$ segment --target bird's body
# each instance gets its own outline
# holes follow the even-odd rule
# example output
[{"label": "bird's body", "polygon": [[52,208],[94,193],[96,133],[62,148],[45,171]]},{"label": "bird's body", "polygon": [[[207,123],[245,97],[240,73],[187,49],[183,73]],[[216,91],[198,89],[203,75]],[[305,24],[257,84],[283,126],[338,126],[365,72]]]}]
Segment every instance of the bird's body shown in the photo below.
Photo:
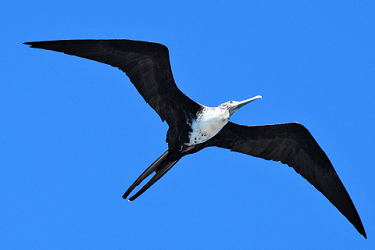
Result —
[{"label": "bird's body", "polygon": [[217,107],[212,107],[202,106],[201,110],[197,112],[196,118],[189,123],[188,124],[192,131],[188,134],[189,141],[183,144],[188,146],[192,146],[203,143],[214,137],[229,121],[232,114],[241,107],[257,99],[262,97],[259,95],[252,98],[245,100],[241,102],[229,101],[220,105]]},{"label": "bird's body", "polygon": [[218,107],[206,107],[197,115],[197,119],[193,120],[191,125],[189,124],[192,130],[189,134],[189,142],[184,144],[188,145],[186,146],[191,146],[199,144],[205,142],[213,137],[228,123],[230,116],[228,110],[222,109]]},{"label": "bird's body", "polygon": [[56,51],[89,59],[108,64],[118,68],[126,73],[146,102],[158,113],[162,120],[167,122],[169,126],[167,136],[168,150],[144,171],[128,189],[123,196],[124,200],[144,179],[155,173],[149,181],[135,194],[129,200],[134,200],[158,180],[176,164],[183,156],[197,152],[207,147],[215,146],[269,160],[279,161],[292,167],[325,196],[355,227],[365,238],[366,235],[364,228],[354,205],[327,156],[306,128],[298,123],[292,123],[258,126],[245,126],[236,124],[229,121],[234,112],[243,106],[261,97],[257,96],[240,102],[232,101],[226,102],[216,107],[207,107],[192,100],[179,90],[175,84],[170,66],[168,49],[163,45],[156,43],[120,39],[122,40],[70,40],[35,42],[24,43],[32,47]]}]

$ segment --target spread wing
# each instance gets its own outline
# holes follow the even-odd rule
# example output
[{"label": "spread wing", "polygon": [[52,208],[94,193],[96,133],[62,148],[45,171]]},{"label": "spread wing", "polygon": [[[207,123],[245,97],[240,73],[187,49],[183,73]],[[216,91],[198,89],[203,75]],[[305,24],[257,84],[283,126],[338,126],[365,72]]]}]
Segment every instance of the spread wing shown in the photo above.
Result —
[{"label": "spread wing", "polygon": [[161,44],[150,42],[137,41],[121,39],[113,39],[109,40],[62,40],[52,41],[30,42],[24,43],[34,48],[38,48],[66,53],[67,54],[89,59],[116,67],[125,72],[144,99],[159,115],[163,121],[166,121],[171,128],[171,136],[175,136],[179,127],[183,127],[187,119],[192,119],[191,114],[195,114],[201,107],[200,105],[189,98],[179,90],[174,81],[170,64],[168,48]]},{"label": "spread wing", "polygon": [[210,140],[208,146],[215,146],[229,149],[238,152],[269,160],[279,161],[292,167],[326,197],[354,226],[365,238],[366,236],[365,231],[356,209],[352,201],[327,156],[317,143],[310,133],[303,125],[296,123],[278,124],[274,125],[256,126],[245,126],[239,125],[229,122],[215,137]]}]

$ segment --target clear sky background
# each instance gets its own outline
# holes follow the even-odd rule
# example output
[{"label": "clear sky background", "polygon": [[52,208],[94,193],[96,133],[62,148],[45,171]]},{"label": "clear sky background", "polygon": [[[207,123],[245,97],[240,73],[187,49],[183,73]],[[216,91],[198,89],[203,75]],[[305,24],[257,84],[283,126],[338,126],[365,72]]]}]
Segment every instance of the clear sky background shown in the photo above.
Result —
[{"label": "clear sky background", "polygon": [[[5,1],[0,2],[1,45],[0,76],[0,243],[3,249],[374,249],[375,245],[375,129],[375,1],[91,1]],[[259,94],[264,97],[239,110],[230,120],[237,123],[251,125],[298,122],[305,125],[328,155],[357,208],[368,236],[366,241],[326,198],[292,169],[285,165],[216,148],[210,148],[184,158],[156,184],[134,202],[123,201],[122,194],[149,165],[166,150],[165,136],[168,127],[144,101],[124,74],[115,68],[95,62],[50,51],[31,49],[21,43],[28,41],[87,38],[98,39],[121,38],[159,42],[168,46],[175,80],[180,89],[197,102],[214,107],[228,100],[242,100]]]}]

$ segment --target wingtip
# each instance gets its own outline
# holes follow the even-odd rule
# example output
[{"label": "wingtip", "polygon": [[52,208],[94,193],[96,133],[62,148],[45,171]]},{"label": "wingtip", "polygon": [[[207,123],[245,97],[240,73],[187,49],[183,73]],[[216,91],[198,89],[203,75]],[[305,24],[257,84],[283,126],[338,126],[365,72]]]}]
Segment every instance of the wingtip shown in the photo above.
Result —
[{"label": "wingtip", "polygon": [[30,48],[38,48],[38,46],[36,46],[36,43],[38,42],[25,42],[22,44],[30,46]]},{"label": "wingtip", "polygon": [[40,46],[44,46],[42,45],[51,41],[35,41],[33,42],[25,42],[22,44],[27,45],[28,45],[32,48],[44,48]]},{"label": "wingtip", "polygon": [[27,45],[31,45],[35,42],[24,42],[23,44]]},{"label": "wingtip", "polygon": [[360,234],[364,236],[365,239],[367,239],[367,235],[365,231],[364,232],[364,228],[362,233],[361,231]]}]

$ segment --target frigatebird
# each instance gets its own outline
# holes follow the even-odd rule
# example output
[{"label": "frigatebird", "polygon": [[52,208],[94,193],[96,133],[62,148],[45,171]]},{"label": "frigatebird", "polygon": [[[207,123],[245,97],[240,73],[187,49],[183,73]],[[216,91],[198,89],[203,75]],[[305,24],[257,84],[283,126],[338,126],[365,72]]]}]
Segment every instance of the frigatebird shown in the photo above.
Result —
[{"label": "frigatebird", "polygon": [[354,226],[366,239],[366,234],[358,213],[351,199],[328,158],[307,129],[299,123],[291,123],[257,126],[245,126],[236,124],[229,121],[234,112],[243,106],[261,97],[259,95],[243,101],[228,101],[216,107],[209,107],[198,103],[192,100],[179,90],[174,81],[170,64],[168,47],[158,43],[120,39],[112,39],[108,40],[65,40],[30,42],[25,43],[33,48],[37,48],[55,51],[88,59],[114,66],[125,72],[144,99],[169,126],[166,140],[169,149],[164,153],[141,174],[123,195],[124,199],[144,180],[153,173],[155,173],[152,177],[129,201],[133,201],[172,168],[183,156],[195,153],[207,147],[214,146],[228,149],[268,160],[279,161],[292,167],[327,198]]}]

